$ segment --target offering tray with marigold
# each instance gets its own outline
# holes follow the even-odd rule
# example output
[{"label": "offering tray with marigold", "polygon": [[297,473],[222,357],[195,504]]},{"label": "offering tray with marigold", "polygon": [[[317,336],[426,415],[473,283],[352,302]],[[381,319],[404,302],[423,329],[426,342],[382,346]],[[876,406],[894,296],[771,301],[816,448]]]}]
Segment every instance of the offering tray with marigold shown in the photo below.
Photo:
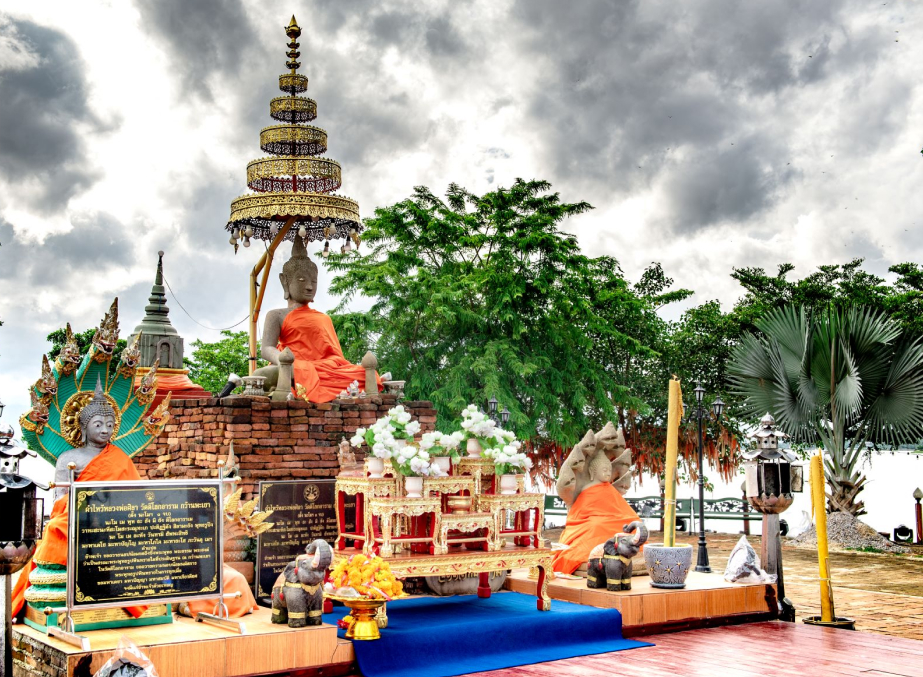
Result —
[{"label": "offering tray with marigold", "polygon": [[[389,600],[383,598],[338,596],[334,594],[325,593],[325,599],[342,603],[350,609],[350,613],[343,619],[347,629],[345,636],[347,639],[361,641],[380,639],[380,629],[387,628],[387,618],[385,606]],[[406,598],[407,594],[401,594],[391,600]]]},{"label": "offering tray with marigold", "polygon": [[[382,558],[389,566],[392,573],[398,578],[429,576],[462,575],[472,573],[479,574],[478,596],[484,598],[490,597],[489,572],[522,568],[537,569],[538,575],[536,588],[537,610],[549,611],[551,602],[547,589],[552,572],[553,551],[549,548],[524,547],[508,545],[498,550],[490,551],[463,551],[444,554],[404,553]],[[350,553],[334,551],[334,564],[349,557]]]}]

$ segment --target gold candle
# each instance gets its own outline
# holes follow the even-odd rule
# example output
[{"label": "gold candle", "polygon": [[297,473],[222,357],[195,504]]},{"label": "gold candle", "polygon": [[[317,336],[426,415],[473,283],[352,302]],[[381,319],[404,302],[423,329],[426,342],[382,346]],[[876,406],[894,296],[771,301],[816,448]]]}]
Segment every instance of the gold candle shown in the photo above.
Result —
[{"label": "gold candle", "polygon": [[823,464],[823,454],[820,452],[811,458],[810,469],[812,508],[814,513],[817,538],[818,561],[820,580],[821,606],[821,622],[830,622],[834,620],[832,589],[832,584],[830,577],[827,528],[826,524],[825,483]]},{"label": "gold candle", "polygon": [[664,531],[664,545],[668,547],[675,547],[676,493],[676,488],[675,484],[678,452],[678,436],[680,421],[682,414],[682,400],[680,383],[675,377],[669,381],[668,413],[666,447],[665,484]]}]

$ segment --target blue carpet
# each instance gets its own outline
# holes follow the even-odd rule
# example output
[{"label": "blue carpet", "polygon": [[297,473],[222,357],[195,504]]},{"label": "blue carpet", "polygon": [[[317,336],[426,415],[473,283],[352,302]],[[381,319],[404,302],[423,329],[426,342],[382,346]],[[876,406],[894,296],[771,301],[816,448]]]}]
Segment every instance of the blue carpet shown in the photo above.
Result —
[{"label": "blue carpet", "polygon": [[[365,677],[444,677],[640,647],[651,644],[622,638],[621,613],[614,609],[603,609],[554,600],[549,612],[536,611],[536,597],[512,592],[501,592],[485,600],[476,596],[424,597],[396,601],[388,604],[389,625],[377,641],[356,641],[353,645],[358,664]],[[324,622],[335,623],[350,610],[336,605],[332,613],[324,616]],[[344,637],[345,631],[340,629],[339,636]]]}]

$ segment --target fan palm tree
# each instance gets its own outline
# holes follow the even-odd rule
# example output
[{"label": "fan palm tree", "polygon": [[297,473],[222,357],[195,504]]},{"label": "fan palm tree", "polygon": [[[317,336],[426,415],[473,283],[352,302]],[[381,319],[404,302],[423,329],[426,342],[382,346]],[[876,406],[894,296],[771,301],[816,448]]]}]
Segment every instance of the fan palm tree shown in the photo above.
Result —
[{"label": "fan palm tree", "polygon": [[756,417],[770,411],[782,429],[796,440],[816,444],[825,450],[825,475],[829,487],[828,510],[863,515],[863,502],[857,499],[867,480],[860,468],[862,453],[869,447],[918,441],[923,431],[923,343],[903,339],[898,324],[882,314],[861,305],[843,309],[832,308],[811,313],[802,307],[789,306],[772,310],[756,323],[761,335],[747,334],[733,351],[728,371],[731,388],[743,398],[743,413]]}]

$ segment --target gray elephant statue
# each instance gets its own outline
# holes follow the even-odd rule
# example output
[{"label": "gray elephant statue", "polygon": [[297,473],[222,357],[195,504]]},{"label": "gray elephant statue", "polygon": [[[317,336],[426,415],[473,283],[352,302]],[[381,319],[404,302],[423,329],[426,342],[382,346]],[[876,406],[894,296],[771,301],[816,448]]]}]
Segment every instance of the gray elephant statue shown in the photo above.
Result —
[{"label": "gray elephant statue", "polygon": [[272,591],[272,623],[279,624],[287,623],[290,628],[298,628],[322,624],[323,602],[323,585],[327,571],[332,561],[332,550],[329,544],[318,538],[307,546],[304,555],[300,555],[287,565],[274,584]]},{"label": "gray elephant statue", "polygon": [[587,588],[605,588],[609,591],[631,590],[632,558],[637,555],[642,545],[648,540],[649,532],[642,521],[634,521],[624,526],[625,533],[617,534],[603,544],[596,546],[589,555],[587,570]]}]

